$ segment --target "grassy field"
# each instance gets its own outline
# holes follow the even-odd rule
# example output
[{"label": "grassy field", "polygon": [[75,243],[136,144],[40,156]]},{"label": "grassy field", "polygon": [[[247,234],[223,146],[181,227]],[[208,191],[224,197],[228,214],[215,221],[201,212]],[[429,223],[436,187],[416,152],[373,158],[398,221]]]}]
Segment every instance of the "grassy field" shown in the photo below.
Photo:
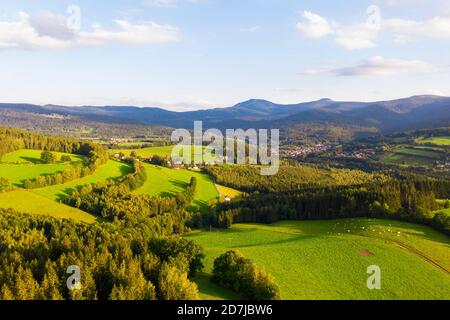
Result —
[{"label": "grassy field", "polygon": [[77,188],[84,185],[121,177],[131,172],[131,166],[118,162],[109,160],[106,164],[99,167],[95,173],[89,176],[69,182],[65,184],[52,186],[47,187],[38,189],[34,189],[33,192],[50,199],[58,201]]},{"label": "grassy field", "polygon": [[135,191],[135,194],[148,194],[151,196],[160,196],[164,197],[176,195],[177,193],[181,192],[186,188],[192,177],[197,177],[197,189],[193,203],[193,205],[204,209],[209,199],[214,199],[219,196],[218,192],[211,177],[202,173],[188,170],[175,170],[148,164],[144,164],[147,175],[147,180],[143,187]]},{"label": "grassy field", "polygon": [[0,176],[8,179],[10,183],[18,187],[23,187],[23,181],[25,180],[37,178],[39,176],[45,174],[51,174],[73,168],[72,164],[18,164],[0,163]]},{"label": "grassy field", "polygon": [[415,143],[422,144],[428,143],[440,146],[450,146],[450,137],[432,137],[434,138],[422,139],[417,139]]},{"label": "grassy field", "polygon": [[[37,150],[23,150],[19,150],[5,155],[1,158],[0,167],[0,176],[8,179],[11,183],[17,187],[23,187],[23,180],[33,179],[44,174],[50,174],[74,168],[71,163],[41,164],[40,157],[41,151]],[[80,156],[62,153],[54,153],[59,160],[62,155],[69,155],[74,163],[75,162],[83,161],[83,157]]]},{"label": "grassy field", "polygon": [[[42,164],[40,159],[42,150],[35,150],[24,149],[9,153],[0,158],[0,162],[6,163],[23,164]],[[71,162],[79,162],[84,161],[85,157],[78,155],[56,152],[52,152],[56,157],[58,162],[63,155],[67,155],[71,157]]]},{"label": "grassy field", "polygon": [[396,154],[398,154],[410,156],[419,157],[431,159],[438,159],[441,155],[440,153],[422,149],[410,148],[404,147],[406,148],[400,148],[395,151]]},{"label": "grassy field", "polygon": [[232,199],[234,199],[242,195],[242,192],[235,189],[220,185],[216,184],[216,187],[219,193],[221,201],[225,201],[224,200],[225,197],[229,197]]},{"label": "grassy field", "polygon": [[95,217],[83,211],[49,199],[42,196],[26,190],[19,189],[17,190],[5,193],[0,193],[0,208],[6,209],[10,208],[20,212],[39,215],[48,215],[57,218],[72,219],[79,222],[93,223],[96,219]]},{"label": "grassy field", "polygon": [[[394,221],[367,219],[348,219],[335,221],[310,221],[282,222],[271,225],[247,224],[234,225],[232,229],[224,231],[196,231],[186,235],[190,239],[195,240],[205,248],[206,256],[206,271],[197,279],[203,299],[225,299],[233,297],[231,293],[220,290],[208,280],[211,274],[213,260],[227,250],[237,250],[263,267],[273,275],[280,286],[284,299],[450,299],[450,238],[427,227]],[[366,286],[367,274],[367,266],[378,265],[381,269],[381,290],[368,290]]]},{"label": "grassy field", "polygon": [[389,154],[384,158],[383,162],[390,164],[397,164],[407,166],[427,166],[431,165],[442,156],[442,150],[438,150],[434,151],[429,148],[425,148],[418,146],[410,147],[401,147],[396,149],[393,153]]}]

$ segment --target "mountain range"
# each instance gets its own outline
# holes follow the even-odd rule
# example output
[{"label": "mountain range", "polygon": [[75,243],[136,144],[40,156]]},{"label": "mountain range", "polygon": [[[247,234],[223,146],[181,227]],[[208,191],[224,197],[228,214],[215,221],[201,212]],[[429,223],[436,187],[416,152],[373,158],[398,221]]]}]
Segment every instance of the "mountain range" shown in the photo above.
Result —
[{"label": "mountain range", "polygon": [[254,99],[239,103],[231,107],[183,112],[170,111],[160,108],[145,108],[129,106],[113,106],[95,107],[91,106],[73,107],[54,105],[11,104],[7,103],[0,104],[0,117],[5,117],[7,111],[18,113],[32,114],[50,117],[74,117],[86,120],[107,123],[130,123],[144,125],[156,125],[177,128],[192,128],[194,120],[203,121],[204,128],[279,128],[283,130],[300,128],[306,126],[329,126],[343,128],[360,128],[356,131],[387,132],[425,128],[450,126],[450,97],[423,95],[389,101],[367,102],[335,101],[327,99],[303,103],[285,105],[275,103],[265,100]]}]

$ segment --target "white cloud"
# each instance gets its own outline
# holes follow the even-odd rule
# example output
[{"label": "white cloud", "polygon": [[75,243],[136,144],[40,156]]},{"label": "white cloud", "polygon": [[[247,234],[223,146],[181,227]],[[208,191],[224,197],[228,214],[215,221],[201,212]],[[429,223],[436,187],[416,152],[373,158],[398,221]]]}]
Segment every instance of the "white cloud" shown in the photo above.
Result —
[{"label": "white cloud", "polygon": [[[381,20],[380,28],[376,29],[370,28],[366,23],[362,23],[350,25],[340,25],[335,22],[331,23],[326,18],[306,10],[303,14],[303,21],[297,23],[296,29],[307,38],[321,38],[329,36],[333,36],[336,44],[350,50],[371,48],[376,47],[378,39],[380,35],[398,44],[403,44],[411,42],[418,38],[450,38],[450,15],[446,16],[437,16],[429,19],[421,20],[391,19],[387,19]],[[397,4],[397,0],[393,1]]]},{"label": "white cloud", "polygon": [[365,24],[360,24],[348,26],[341,26],[336,23],[330,23],[326,18],[306,10],[303,14],[303,21],[297,23],[296,27],[298,31],[308,38],[321,38],[333,35],[336,43],[341,46],[349,50],[370,48],[374,47],[378,32],[370,28]]},{"label": "white cloud", "polygon": [[173,8],[177,6],[177,0],[144,0],[143,3],[144,5],[148,7],[165,8]]},{"label": "white cloud", "polygon": [[143,0],[143,5],[147,7],[156,8],[175,8],[179,6],[181,2],[185,2],[193,4],[197,4],[203,1],[204,0]]},{"label": "white cloud", "polygon": [[304,11],[303,16],[304,20],[302,22],[298,22],[296,26],[297,30],[301,32],[305,37],[312,38],[321,38],[333,34],[334,32],[333,28],[329,22],[324,18],[316,14],[309,11]]},{"label": "white cloud", "polygon": [[437,17],[421,21],[398,19],[391,19],[383,21],[383,27],[388,30],[396,33],[400,36],[407,37],[419,37],[442,38],[450,38],[450,17]]},{"label": "white cloud", "polygon": [[302,74],[309,75],[331,74],[338,76],[387,76],[403,74],[423,74],[436,72],[437,68],[429,63],[418,60],[388,59],[386,59],[380,56],[376,56],[362,62],[359,64],[352,66],[334,69],[315,69],[305,70]]},{"label": "white cloud", "polygon": [[133,24],[126,20],[115,20],[116,30],[107,30],[98,25],[94,26],[91,31],[75,32],[70,29],[66,26],[65,16],[48,13],[33,17],[24,12],[20,12],[18,21],[0,21],[0,48],[32,49],[41,48],[56,48],[60,49],[95,46],[100,46],[114,43],[139,45],[172,42],[179,40],[179,30],[173,26],[169,26],[153,23]]},{"label": "white cloud", "polygon": [[358,24],[360,25],[348,26],[350,27],[339,28],[336,32],[335,42],[339,45],[345,48],[350,50],[371,48],[376,46],[376,42],[378,31],[370,28],[365,24]]},{"label": "white cloud", "polygon": [[244,32],[253,33],[261,29],[261,27],[257,25],[249,27],[239,29],[240,32]]}]

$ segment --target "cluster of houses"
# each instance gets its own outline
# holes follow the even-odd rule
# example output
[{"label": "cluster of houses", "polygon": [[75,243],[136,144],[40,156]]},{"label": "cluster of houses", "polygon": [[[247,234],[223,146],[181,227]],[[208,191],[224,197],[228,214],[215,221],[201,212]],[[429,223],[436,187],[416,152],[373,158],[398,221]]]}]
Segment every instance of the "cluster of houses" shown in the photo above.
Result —
[{"label": "cluster of houses", "polygon": [[373,149],[359,149],[361,150],[346,152],[340,152],[336,154],[336,157],[341,158],[360,159],[369,159],[376,155],[377,151]]},{"label": "cluster of houses", "polygon": [[439,160],[435,162],[435,167],[438,169],[450,169],[450,160],[446,159],[447,160]]},{"label": "cluster of houses", "polygon": [[297,146],[289,148],[284,150],[284,155],[290,158],[302,158],[310,154],[315,153],[319,153],[324,152],[329,150],[333,147],[330,145],[316,144],[318,145],[310,146]]},{"label": "cluster of houses", "polygon": [[187,165],[185,164],[181,161],[173,161],[173,162],[169,160],[167,162],[167,166],[173,169],[180,169],[187,168],[191,170],[200,170],[205,167],[210,166],[218,165],[221,164],[226,163],[227,159],[227,157],[223,157],[222,161],[216,158],[217,159],[213,162],[204,162],[200,164],[195,164]]},{"label": "cluster of houses", "polygon": [[[225,156],[220,159],[218,156],[214,162],[205,162],[201,164],[194,164],[188,165],[184,164],[180,159],[180,161],[176,161],[166,160],[166,161],[165,165],[170,168],[177,170],[181,169],[200,170],[205,167],[208,166],[212,166],[220,164],[226,163],[228,159],[229,158]],[[116,153],[112,156],[117,159],[122,160],[126,160],[131,157],[126,156],[122,153]],[[134,158],[138,161],[148,162],[151,162],[152,158],[143,158],[138,156]]]}]

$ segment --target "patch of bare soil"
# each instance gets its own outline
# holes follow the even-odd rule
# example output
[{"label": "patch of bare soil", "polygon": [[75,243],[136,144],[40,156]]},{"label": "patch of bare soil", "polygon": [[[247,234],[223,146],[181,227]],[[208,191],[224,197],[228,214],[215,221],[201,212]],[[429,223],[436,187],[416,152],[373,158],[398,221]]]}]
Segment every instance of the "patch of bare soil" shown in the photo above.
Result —
[{"label": "patch of bare soil", "polygon": [[358,253],[360,256],[367,257],[375,255],[367,249],[360,249],[359,251],[358,249]]}]

